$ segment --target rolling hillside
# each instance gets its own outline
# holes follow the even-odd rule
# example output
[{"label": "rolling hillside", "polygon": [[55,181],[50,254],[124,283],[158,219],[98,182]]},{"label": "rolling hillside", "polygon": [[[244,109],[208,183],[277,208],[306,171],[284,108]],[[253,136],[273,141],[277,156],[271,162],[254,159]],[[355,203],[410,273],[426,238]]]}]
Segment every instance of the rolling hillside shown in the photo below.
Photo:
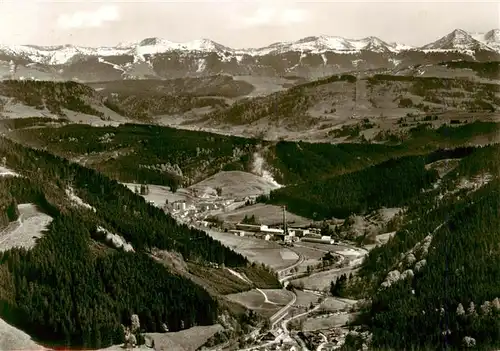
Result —
[{"label": "rolling hillside", "polygon": [[65,117],[75,122],[80,115],[84,121],[86,115],[102,121],[150,120],[157,115],[179,115],[190,110],[203,107],[216,108],[225,108],[232,99],[251,93],[254,88],[251,84],[241,81],[234,80],[230,77],[215,76],[213,77],[170,80],[149,80],[118,82],[108,82],[86,85],[74,82],[62,82],[19,80],[8,80],[0,82],[1,114],[5,117]]},{"label": "rolling hillside", "polygon": [[[0,143],[0,156],[7,167],[16,170],[21,177],[4,176],[0,180],[0,204],[3,235],[8,235],[10,229],[4,225],[17,221],[26,226],[29,219],[25,215],[26,204],[36,205],[50,220],[45,230],[32,246],[19,241],[16,248],[6,247],[0,254],[0,273],[3,278],[0,287],[0,317],[48,345],[100,348],[123,342],[124,333],[121,324],[129,326],[131,314],[137,314],[145,331],[162,332],[165,326],[173,332],[194,326],[214,324],[227,307],[219,293],[206,285],[216,276],[221,287],[233,292],[249,289],[249,285],[243,285],[218,266],[223,265],[246,271],[259,277],[263,287],[279,285],[273,274],[264,267],[249,265],[247,260],[219,243],[203,232],[178,225],[175,220],[120,184],[93,170],[77,165],[43,151],[26,148],[3,137]],[[180,271],[156,252],[178,256],[191,267],[189,272]]]},{"label": "rolling hillside", "polygon": [[[362,314],[355,324],[367,326],[373,334],[371,347],[375,349],[426,349],[445,348],[457,350],[474,345],[477,349],[486,350],[497,349],[500,344],[498,318],[500,311],[498,277],[499,258],[498,241],[499,181],[498,144],[476,149],[469,155],[461,159],[455,169],[447,174],[429,191],[423,193],[412,201],[401,218],[396,234],[386,245],[375,248],[368,256],[361,269],[358,278],[349,280],[345,295],[368,298]],[[353,337],[351,346],[364,341]]]},{"label": "rolling hillside", "polygon": [[[71,82],[3,81],[0,86],[1,113],[5,118],[28,117],[62,117],[71,122],[99,125],[115,125],[132,121],[170,126],[190,130],[203,130],[230,135],[251,136],[259,138],[333,142],[357,142],[376,139],[388,131],[409,129],[400,123],[400,119],[422,119],[435,116],[442,123],[458,120],[495,120],[495,112],[500,103],[499,87],[495,78],[498,64],[494,62],[480,63],[463,62],[448,62],[398,71],[367,71],[354,74],[334,75],[327,78],[305,83],[298,79],[290,80],[290,86],[284,91],[283,84],[263,88],[255,80],[218,76],[161,80],[127,80],[83,84]],[[272,94],[261,96],[252,96],[254,91],[267,92]]]},{"label": "rolling hillside", "polygon": [[268,96],[249,100],[242,100],[235,103],[228,109],[215,111],[205,116],[207,125],[221,128],[226,125],[245,128],[245,130],[272,134],[268,129],[295,132],[299,139],[301,130],[328,138],[328,133],[333,131],[343,124],[352,124],[351,118],[360,119],[367,118],[383,124],[408,115],[442,114],[445,112],[492,113],[499,107],[499,86],[491,83],[482,83],[467,79],[404,76],[376,74],[360,80],[350,75],[337,76],[293,87],[284,92],[275,93]]}]

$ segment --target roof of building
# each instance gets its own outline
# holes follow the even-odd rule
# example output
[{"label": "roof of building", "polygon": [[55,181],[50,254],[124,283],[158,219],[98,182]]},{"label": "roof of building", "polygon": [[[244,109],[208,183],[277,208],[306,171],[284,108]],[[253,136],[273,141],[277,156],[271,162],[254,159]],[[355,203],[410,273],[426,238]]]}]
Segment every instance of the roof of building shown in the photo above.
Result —
[{"label": "roof of building", "polygon": [[284,230],[283,229],[271,228],[261,228],[262,233],[263,232],[280,233],[284,233]]}]

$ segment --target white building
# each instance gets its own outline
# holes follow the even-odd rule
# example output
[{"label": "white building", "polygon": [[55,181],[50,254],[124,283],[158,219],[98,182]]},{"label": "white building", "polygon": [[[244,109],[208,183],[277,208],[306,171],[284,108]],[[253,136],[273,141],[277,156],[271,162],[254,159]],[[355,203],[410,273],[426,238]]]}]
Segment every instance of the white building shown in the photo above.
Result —
[{"label": "white building", "polygon": [[295,228],[289,228],[289,233],[291,234],[293,232],[295,236],[299,237],[303,237],[303,236],[311,234],[309,229]]},{"label": "white building", "polygon": [[307,237],[303,237],[301,240],[305,242],[311,242],[328,244],[333,245],[335,241],[330,236],[314,237],[309,236]]},{"label": "white building", "polygon": [[173,204],[173,209],[177,211],[185,211],[187,207],[187,206],[185,201],[175,201]]},{"label": "white building", "polygon": [[284,230],[282,229],[274,228],[270,228],[266,225],[262,225],[260,226],[260,230],[262,233],[275,234],[284,234]]}]

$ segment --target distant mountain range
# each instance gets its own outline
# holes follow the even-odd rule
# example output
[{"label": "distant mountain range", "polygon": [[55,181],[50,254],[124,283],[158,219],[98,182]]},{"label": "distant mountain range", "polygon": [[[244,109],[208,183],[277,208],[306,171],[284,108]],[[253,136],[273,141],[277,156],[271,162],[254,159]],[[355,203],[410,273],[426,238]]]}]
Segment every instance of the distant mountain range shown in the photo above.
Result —
[{"label": "distant mountain range", "polygon": [[500,29],[494,29],[484,33],[471,33],[457,29],[432,43],[419,47],[387,42],[372,36],[361,39],[350,39],[334,36],[313,36],[290,42],[278,42],[262,48],[233,49],[208,39],[204,39],[183,43],[176,43],[158,38],[148,38],[138,42],[118,44],[114,47],[103,47],[93,48],[70,45],[56,46],[17,45],[13,46],[0,45],[0,75],[5,78],[62,79],[71,79],[83,81],[98,81],[128,79],[158,79],[227,74],[235,76],[248,75],[275,77],[296,76],[310,78],[316,78],[348,71],[374,69],[388,69],[453,60],[485,61],[500,60]]}]

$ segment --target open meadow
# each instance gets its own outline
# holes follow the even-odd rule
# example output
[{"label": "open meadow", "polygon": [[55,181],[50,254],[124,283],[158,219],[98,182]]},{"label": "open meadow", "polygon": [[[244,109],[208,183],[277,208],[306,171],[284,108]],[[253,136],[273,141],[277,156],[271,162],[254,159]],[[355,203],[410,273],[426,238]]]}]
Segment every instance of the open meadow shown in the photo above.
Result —
[{"label": "open meadow", "polygon": [[200,182],[189,187],[189,189],[194,189],[200,192],[212,192],[219,188],[221,189],[221,196],[228,198],[241,198],[249,196],[255,196],[263,194],[267,194],[272,190],[279,188],[276,184],[262,177],[247,172],[237,171],[222,171]]},{"label": "open meadow", "polygon": [[316,304],[321,297],[318,295],[312,292],[299,290],[296,290],[295,293],[297,297],[297,298],[294,304],[294,307],[302,307],[309,308],[311,304]]},{"label": "open meadow", "polygon": [[[152,201],[156,206],[161,207],[166,203],[166,199],[170,203],[176,201],[183,201],[190,200],[191,197],[188,191],[184,189],[178,189],[174,194],[168,186],[163,186],[150,184],[148,186],[149,190],[149,194],[142,196],[148,201]],[[128,187],[131,191],[135,191],[136,188],[140,190],[140,184],[128,183],[124,183],[122,184]]]},{"label": "open meadow", "polygon": [[249,309],[267,318],[271,317],[275,313],[292,300],[293,296],[289,291],[278,289],[254,289],[252,290],[235,294],[225,295],[229,300],[244,306]]},{"label": "open meadow", "polygon": [[[220,324],[208,326],[198,326],[177,332],[159,333],[146,333],[145,335],[146,343],[147,345],[138,346],[132,349],[142,351],[146,350],[165,351],[194,351],[206,343],[207,340],[223,328]],[[122,351],[126,349],[122,345],[114,345],[107,348],[95,350],[96,351]],[[148,346],[152,341],[154,341],[154,349]]]},{"label": "open meadow", "polygon": [[304,261],[297,267],[297,272],[301,273],[307,271],[308,266],[314,267],[321,263],[321,258],[327,253],[322,250],[317,249],[304,246],[300,244],[294,244],[293,250],[304,257]]},{"label": "open meadow", "polygon": [[347,267],[340,269],[332,269],[313,274],[307,277],[302,278],[293,280],[292,282],[295,286],[296,284],[303,285],[306,290],[307,289],[317,291],[328,291],[330,287],[331,282],[336,280],[340,275],[345,274],[356,271],[351,268],[353,267]]},{"label": "open meadow", "polygon": [[351,320],[351,314],[345,313],[335,313],[328,315],[323,315],[310,318],[305,321],[303,325],[303,331],[308,332],[308,331],[327,330],[344,326]]},{"label": "open meadow", "polygon": [[[243,207],[231,212],[225,213],[218,216],[225,221],[237,223],[242,221],[245,216],[249,217],[253,215],[255,216],[259,223],[267,225],[273,225],[282,223],[283,219],[283,209],[279,206],[259,203],[254,205]],[[312,220],[299,216],[295,215],[287,211],[286,215],[289,226],[305,226],[310,224]]]},{"label": "open meadow", "polygon": [[177,332],[165,333],[148,333],[146,335],[154,340],[155,344],[155,350],[176,351],[194,351],[206,343],[207,340],[219,331],[223,330],[222,326],[218,324],[214,325],[208,326],[198,326]]},{"label": "open meadow", "polygon": [[230,233],[221,232],[208,229],[204,230],[213,238],[219,241],[228,247],[241,254],[247,257],[250,261],[262,263],[276,270],[282,269],[295,263],[298,259],[298,255],[289,249],[281,246],[278,243],[246,236],[240,237]]},{"label": "open meadow", "polygon": [[15,247],[31,248],[36,245],[36,240],[42,237],[44,231],[52,220],[52,217],[39,211],[35,205],[31,204],[18,204],[19,216],[17,221],[12,222],[0,232],[0,251],[5,251]]}]

